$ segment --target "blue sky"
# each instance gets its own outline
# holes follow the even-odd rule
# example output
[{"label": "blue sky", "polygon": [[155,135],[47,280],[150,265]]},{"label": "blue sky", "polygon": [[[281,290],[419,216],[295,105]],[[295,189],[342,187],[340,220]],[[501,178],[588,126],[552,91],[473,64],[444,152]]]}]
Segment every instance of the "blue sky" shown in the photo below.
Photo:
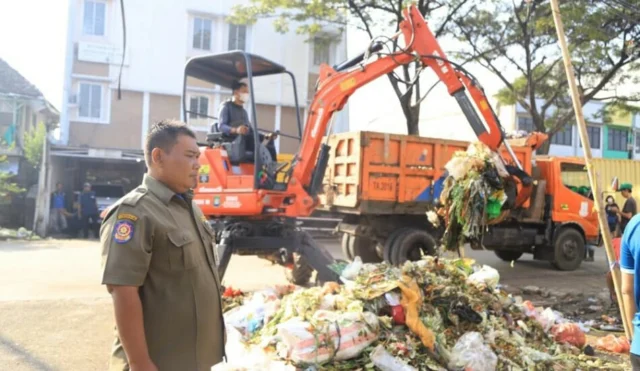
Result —
[{"label": "blue sky", "polygon": [[62,101],[64,62],[66,42],[66,31],[68,4],[68,0],[2,0],[0,4],[0,57],[6,61],[40,89],[47,99],[59,109]]}]

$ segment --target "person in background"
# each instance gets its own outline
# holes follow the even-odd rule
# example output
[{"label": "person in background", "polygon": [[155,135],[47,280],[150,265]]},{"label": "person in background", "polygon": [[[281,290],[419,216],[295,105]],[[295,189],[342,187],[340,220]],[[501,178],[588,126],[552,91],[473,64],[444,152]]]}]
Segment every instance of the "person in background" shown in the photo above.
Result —
[{"label": "person in background", "polygon": [[[233,84],[232,89],[233,95],[232,99],[225,101],[222,105],[218,115],[220,131],[228,135],[243,135],[247,137],[246,145],[246,149],[250,151],[254,151],[254,139],[252,130],[250,126],[249,116],[243,105],[249,100],[249,90],[246,83],[237,81]],[[273,161],[277,161],[277,155],[274,142],[277,136],[274,132],[267,135],[259,134],[259,141],[268,140],[266,147],[271,155]]]},{"label": "person in background", "polygon": [[91,225],[97,221],[98,213],[98,209],[96,197],[95,193],[91,189],[91,184],[87,182],[84,186],[83,190],[80,195],[80,203],[79,216],[81,221],[82,227],[82,234],[83,238],[88,238]]},{"label": "person in background", "polygon": [[630,336],[631,345],[630,356],[632,367],[634,371],[640,371],[640,337],[635,339],[635,332],[640,330],[640,314],[637,309],[640,308],[640,215],[636,215],[627,222],[622,238],[620,257],[621,287],[623,306],[628,323],[632,325]]},{"label": "person in background", "polygon": [[605,210],[610,231],[613,238],[617,237],[619,222],[620,224],[619,208],[613,196],[609,195],[606,199],[606,203]]},{"label": "person in background", "polygon": [[632,185],[629,183],[624,183],[618,188],[622,195],[626,200],[623,206],[622,211],[617,211],[620,218],[620,232],[623,236],[627,225],[633,216],[637,215],[637,205],[635,200],[632,196]]},{"label": "person in background", "polygon": [[59,182],[56,185],[56,191],[52,192],[50,204],[51,211],[50,215],[52,221],[50,221],[52,229],[55,233],[60,233],[64,231],[68,228],[67,217],[71,214],[66,210],[67,200],[66,194],[64,191],[63,183]]}]

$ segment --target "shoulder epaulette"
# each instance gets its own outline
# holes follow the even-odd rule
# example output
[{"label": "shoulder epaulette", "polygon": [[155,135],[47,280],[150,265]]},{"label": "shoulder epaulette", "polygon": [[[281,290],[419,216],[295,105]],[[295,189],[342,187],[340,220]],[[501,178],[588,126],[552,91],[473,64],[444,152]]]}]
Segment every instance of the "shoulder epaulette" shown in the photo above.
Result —
[{"label": "shoulder epaulette", "polygon": [[126,195],[122,198],[122,204],[130,206],[135,206],[139,201],[141,199],[146,195],[147,191],[147,189],[143,187],[139,187],[134,190]]}]

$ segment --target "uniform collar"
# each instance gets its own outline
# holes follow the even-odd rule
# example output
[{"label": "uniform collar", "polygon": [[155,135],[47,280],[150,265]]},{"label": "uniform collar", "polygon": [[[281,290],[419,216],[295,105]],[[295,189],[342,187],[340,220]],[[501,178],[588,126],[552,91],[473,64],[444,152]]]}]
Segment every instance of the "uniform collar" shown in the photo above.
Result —
[{"label": "uniform collar", "polygon": [[166,185],[147,174],[145,174],[143,180],[143,185],[163,202],[168,205],[171,199],[177,194],[166,186]]}]

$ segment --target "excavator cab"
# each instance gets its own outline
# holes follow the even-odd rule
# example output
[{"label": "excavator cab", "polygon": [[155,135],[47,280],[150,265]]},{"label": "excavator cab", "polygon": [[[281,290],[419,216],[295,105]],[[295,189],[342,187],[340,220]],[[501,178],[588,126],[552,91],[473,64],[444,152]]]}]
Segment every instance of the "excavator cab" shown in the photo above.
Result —
[{"label": "excavator cab", "polygon": [[[288,179],[286,175],[279,176],[287,164],[278,164],[269,151],[267,134],[275,134],[281,137],[286,137],[301,141],[302,127],[298,104],[298,97],[295,78],[293,74],[284,67],[263,57],[237,50],[228,52],[193,57],[186,62],[183,86],[183,121],[194,126],[206,125],[210,128],[205,147],[220,149],[221,161],[203,157],[200,183],[206,188],[226,188],[231,176],[243,176],[242,188],[246,189],[247,181],[250,177],[254,189],[286,190],[286,181],[278,183],[278,179]],[[296,107],[297,133],[282,133],[261,127],[256,112],[254,78],[283,74],[288,75],[291,80]],[[251,131],[245,135],[223,133],[220,129],[217,117],[208,115],[199,104],[197,93],[189,95],[192,91],[205,91],[201,86],[208,86],[210,90],[217,86],[222,94],[230,90],[236,82],[243,82],[247,84],[250,94],[250,100],[245,105],[250,121],[248,125]],[[218,164],[222,168],[215,168]]]}]

